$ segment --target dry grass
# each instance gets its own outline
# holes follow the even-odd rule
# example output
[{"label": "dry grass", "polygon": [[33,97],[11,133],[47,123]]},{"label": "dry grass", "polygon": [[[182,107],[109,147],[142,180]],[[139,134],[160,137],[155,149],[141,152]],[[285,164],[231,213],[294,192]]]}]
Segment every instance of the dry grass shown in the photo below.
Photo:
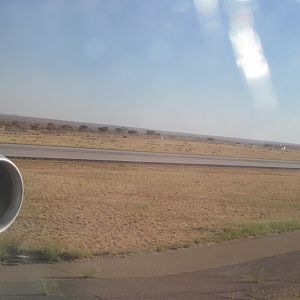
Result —
[{"label": "dry grass", "polygon": [[0,143],[8,143],[27,144],[40,145],[59,146],[80,147],[106,149],[123,150],[158,152],[205,155],[238,157],[259,158],[294,160],[300,160],[300,150],[288,149],[285,151],[268,147],[260,146],[236,144],[220,143],[204,141],[188,141],[176,138],[169,138],[162,141],[159,137],[153,137],[141,135],[133,136],[129,135],[125,138],[120,135],[115,135],[109,134],[105,135],[101,135],[94,133],[78,133],[66,134],[68,133],[55,134],[22,132],[11,135],[0,131]]},{"label": "dry grass", "polygon": [[156,165],[113,164],[105,163],[85,163],[45,161],[15,160],[24,176],[26,190],[24,205],[20,215],[12,226],[4,235],[28,245],[42,247],[52,242],[84,249],[95,254],[106,253],[121,253],[151,251],[188,246],[194,241],[200,241],[213,232],[220,232],[234,222],[258,221],[267,219],[282,220],[300,218],[300,171],[234,168]]}]

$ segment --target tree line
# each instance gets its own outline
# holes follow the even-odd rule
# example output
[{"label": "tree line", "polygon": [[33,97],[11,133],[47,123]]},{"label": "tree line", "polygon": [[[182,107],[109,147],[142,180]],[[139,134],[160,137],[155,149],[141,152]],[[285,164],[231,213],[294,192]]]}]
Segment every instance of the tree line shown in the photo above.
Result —
[{"label": "tree line", "polygon": [[[57,133],[86,132],[97,132],[100,134],[112,133],[121,134],[125,134],[134,135],[138,134],[138,131],[133,129],[129,129],[125,127],[117,127],[111,128],[107,126],[93,127],[83,124],[77,126],[68,124],[62,124],[50,122],[46,123],[39,123],[35,122],[31,123],[27,122],[23,122],[15,120],[11,121],[5,120],[0,120],[0,127],[4,128],[6,131],[17,132],[23,132],[32,131],[36,132]],[[146,134],[153,134],[156,132],[147,129]]]}]

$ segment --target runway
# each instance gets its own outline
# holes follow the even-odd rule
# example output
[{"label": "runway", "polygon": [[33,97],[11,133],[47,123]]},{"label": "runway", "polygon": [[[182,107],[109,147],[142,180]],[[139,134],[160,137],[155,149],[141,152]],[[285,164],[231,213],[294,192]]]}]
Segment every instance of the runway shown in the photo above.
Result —
[{"label": "runway", "polygon": [[242,167],[276,168],[287,169],[300,169],[300,161],[291,161],[275,160],[242,158],[226,157],[191,155],[160,153],[126,151],[106,150],[82,148],[57,147],[11,144],[0,144],[0,154],[1,154],[10,158],[27,158],[44,159],[67,160],[97,161],[102,162],[120,162],[143,163],[175,164],[192,165],[215,166]]}]

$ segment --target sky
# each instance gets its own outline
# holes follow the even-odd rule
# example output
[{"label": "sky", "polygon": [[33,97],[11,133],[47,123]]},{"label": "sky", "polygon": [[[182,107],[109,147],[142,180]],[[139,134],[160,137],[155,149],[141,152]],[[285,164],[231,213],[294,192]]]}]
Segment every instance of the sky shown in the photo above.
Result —
[{"label": "sky", "polygon": [[300,1],[293,0],[104,0],[0,0],[0,113],[137,127],[203,134],[300,143],[300,103],[299,99],[300,75]]}]

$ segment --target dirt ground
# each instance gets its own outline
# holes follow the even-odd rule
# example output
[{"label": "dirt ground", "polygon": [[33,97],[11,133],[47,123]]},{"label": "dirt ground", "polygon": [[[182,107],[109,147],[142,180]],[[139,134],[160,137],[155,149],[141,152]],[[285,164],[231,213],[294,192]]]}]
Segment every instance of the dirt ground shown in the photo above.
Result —
[{"label": "dirt ground", "polygon": [[300,172],[296,170],[279,170],[161,165],[95,163],[64,162],[23,160],[14,160],[23,175],[25,183],[25,198],[21,213],[13,225],[4,235],[21,240],[28,245],[42,245],[53,241],[89,250],[94,254],[156,251],[161,247],[175,247],[191,241],[202,236],[206,230],[219,230],[231,222],[236,221],[289,218],[300,218]]},{"label": "dirt ground", "polygon": [[99,134],[95,133],[62,133],[58,134],[50,133],[40,133],[20,132],[12,135],[0,131],[0,143],[12,143],[38,145],[60,146],[79,147],[105,149],[122,150],[143,151],[203,155],[257,158],[273,159],[292,160],[300,160],[300,150],[292,149],[280,150],[280,148],[273,148],[269,146],[248,145],[228,143],[217,143],[216,141],[198,140],[185,140],[181,138],[168,137],[163,140],[159,137],[149,136],[140,134],[136,135]]}]

